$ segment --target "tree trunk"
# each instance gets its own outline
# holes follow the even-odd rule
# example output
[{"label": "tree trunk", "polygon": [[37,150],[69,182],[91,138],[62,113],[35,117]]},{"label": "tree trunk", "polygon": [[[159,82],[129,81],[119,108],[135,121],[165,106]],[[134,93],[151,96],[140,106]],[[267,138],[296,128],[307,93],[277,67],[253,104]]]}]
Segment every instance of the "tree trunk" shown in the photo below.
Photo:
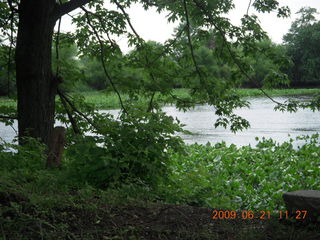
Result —
[{"label": "tree trunk", "polygon": [[19,8],[19,20],[16,49],[16,72],[18,103],[18,119],[19,143],[23,144],[23,137],[31,137],[38,138],[48,146],[53,132],[55,107],[55,97],[57,90],[57,84],[54,80],[51,63],[51,52],[53,32],[56,20],[54,13],[56,5],[55,0],[21,0]]}]

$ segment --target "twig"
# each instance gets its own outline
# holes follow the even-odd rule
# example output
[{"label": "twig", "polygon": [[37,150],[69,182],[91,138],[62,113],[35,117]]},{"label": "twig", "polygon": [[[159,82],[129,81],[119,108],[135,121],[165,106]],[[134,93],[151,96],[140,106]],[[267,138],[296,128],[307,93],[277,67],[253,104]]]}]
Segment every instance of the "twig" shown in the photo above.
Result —
[{"label": "twig", "polygon": [[[142,39],[133,26],[130,20],[129,16],[121,5],[116,1],[115,2],[117,6],[122,12],[124,14],[127,21],[131,29],[135,35],[139,40],[141,42],[142,42]],[[149,68],[150,69],[151,65],[149,61],[148,55],[145,52],[145,59],[146,61],[145,68]],[[150,77],[153,83],[156,84],[156,79],[153,73],[150,70],[149,74]],[[150,110],[150,104],[146,112],[148,112],[152,110],[151,108]],[[143,48],[142,47],[141,43],[140,43],[138,47],[141,48]],[[151,104],[152,104],[153,98],[152,96]]]},{"label": "twig", "polygon": [[11,11],[11,12],[9,16],[6,20],[1,26],[0,24],[0,28],[2,28],[7,25],[10,20],[13,19],[15,13],[17,13],[19,12],[15,9],[10,7],[9,1],[10,2],[12,2],[8,0],[8,4]]},{"label": "twig", "polygon": [[155,94],[155,93],[154,91],[151,97],[149,102],[149,106],[147,110],[147,112],[151,112],[153,108],[153,101]]},{"label": "twig", "polygon": [[[70,122],[73,130],[75,134],[81,134],[76,122],[68,108],[66,100],[65,100],[61,91],[58,86],[57,92],[60,98],[61,102],[65,109]],[[56,55],[56,65],[57,63],[56,70],[56,76],[59,76],[60,74],[60,57],[59,53],[60,39],[60,33],[62,16],[60,16],[58,23],[58,29],[56,37],[55,45]],[[59,0],[59,3],[62,4],[61,0]]]},{"label": "twig", "polygon": [[193,0],[196,5],[202,10],[209,19],[211,24],[216,28],[226,44],[227,49],[234,62],[243,75],[253,83],[263,94],[273,102],[279,105],[286,105],[275,100],[260,87],[259,86],[253,78],[248,75],[248,74],[243,68],[237,57],[231,49],[228,41],[226,38],[225,34],[220,27],[218,27],[217,23],[216,25],[210,13],[208,13],[206,9],[196,0]]},{"label": "twig", "polygon": [[252,0],[249,0],[249,3],[247,9],[246,15],[249,15],[249,8],[250,10]]},{"label": "twig", "polygon": [[162,7],[167,6],[173,4],[174,4],[179,0],[169,0],[165,2],[164,1],[161,3],[151,3],[150,0],[141,0],[141,2],[143,2],[148,5],[154,7]]},{"label": "twig", "polygon": [[185,14],[187,26],[186,31],[187,29],[187,34],[189,46],[193,62],[200,79],[201,81],[202,79],[202,75],[199,68],[195,58],[194,51],[190,34],[190,25],[188,11],[186,3],[186,0],[183,0],[183,3]]},{"label": "twig", "polygon": [[[61,23],[62,17],[60,16],[58,23],[58,29],[56,37],[55,45],[56,55],[56,65],[57,63],[56,70],[56,76],[58,76],[60,71],[59,54],[59,50],[60,38],[60,33]],[[60,4],[62,4],[61,0],[59,0]]]},{"label": "twig", "polygon": [[103,43],[98,33],[95,28],[91,23],[91,21],[89,17],[89,12],[83,7],[80,8],[85,12],[85,14],[86,18],[89,25],[92,29],[99,42],[100,46],[100,54],[102,66],[105,74],[111,85],[113,89],[116,93],[120,102],[120,104],[124,112],[124,113],[128,113],[125,107],[124,106],[123,101],[120,94],[115,85],[112,79],[107,70],[104,58],[104,50],[103,52],[104,47]]},{"label": "twig", "polygon": [[76,135],[81,134],[81,132],[77,125],[77,124],[70,111],[68,108],[67,103],[64,97],[66,97],[62,95],[62,93],[58,87],[57,93],[58,91],[58,94],[65,109],[71,124],[73,130]]},{"label": "twig", "polygon": [[15,133],[17,137],[18,134],[18,131],[10,124],[10,126]]},{"label": "twig", "polygon": [[73,110],[75,112],[85,119],[88,123],[96,129],[98,130],[99,129],[86,115],[79,111],[66,95],[59,90],[57,91],[59,91],[59,95],[64,99]]},{"label": "twig", "polygon": [[[115,49],[116,47],[114,42],[111,38],[109,34],[109,33],[105,27],[104,21],[103,20],[100,15],[97,14],[93,12],[86,9],[86,11],[92,15],[93,15],[97,18],[98,18],[99,21],[102,28],[106,34],[109,41],[112,47]],[[69,14],[68,15],[73,19],[75,18]]]},{"label": "twig", "polygon": [[[115,43],[114,42],[111,38],[108,32],[105,30],[107,37],[110,43],[114,50],[115,49],[116,49]],[[99,18],[100,23],[101,21],[101,19]],[[103,27],[104,29],[104,26]]]},{"label": "twig", "polygon": [[[180,31],[179,31],[175,38],[171,43],[167,45],[166,49],[154,59],[149,62],[147,67],[151,67],[156,61],[164,55],[167,51],[177,40],[181,35],[184,30],[184,28]],[[133,26],[129,17],[128,13],[124,10],[123,6],[122,6],[116,1],[114,1],[117,6],[122,12],[125,16],[128,23],[131,29],[136,36],[139,40],[143,40],[142,39]]]},{"label": "twig", "polygon": [[125,11],[123,7],[116,1],[114,1],[117,6],[122,12],[124,14],[127,21],[130,27],[139,40],[143,40],[142,39],[136,31],[131,22],[129,16]]},{"label": "twig", "polygon": [[[181,35],[183,31],[182,29],[176,37],[171,44],[169,44],[165,50],[154,59],[150,62],[148,55],[147,55],[145,51],[145,58],[146,62],[145,67],[146,68],[150,69],[153,64],[160,58],[164,55],[167,50],[168,49],[172,46]],[[139,40],[141,41],[142,39],[133,26],[130,20],[129,16],[123,7],[116,1],[115,2],[117,6],[122,12],[125,16],[128,23],[132,31]],[[152,105],[154,97],[155,92],[154,92],[151,99],[150,100],[147,112],[150,112],[152,109]],[[149,75],[153,83],[156,84],[156,79],[153,73],[150,70]],[[141,42],[139,48],[142,48]]]},{"label": "twig", "polygon": [[[93,121],[86,116],[86,115],[79,111],[70,99],[63,93],[58,89],[59,92],[61,97],[63,98],[72,109],[72,110],[87,121],[91,126],[97,130],[102,134],[101,128],[100,128],[96,125],[95,125]],[[119,150],[118,147],[117,148],[116,146],[117,150]],[[79,131],[80,133],[80,130]]]}]

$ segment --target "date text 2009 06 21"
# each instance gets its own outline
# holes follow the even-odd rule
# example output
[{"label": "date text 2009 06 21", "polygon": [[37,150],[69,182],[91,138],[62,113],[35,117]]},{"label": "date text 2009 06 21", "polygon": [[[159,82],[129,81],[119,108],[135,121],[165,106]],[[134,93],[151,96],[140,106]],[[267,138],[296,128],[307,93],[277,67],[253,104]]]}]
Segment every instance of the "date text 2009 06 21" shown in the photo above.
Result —
[{"label": "date text 2009 06 21", "polygon": [[213,210],[212,213],[211,219],[263,219],[272,219],[270,218],[276,216],[280,219],[293,219],[302,220],[306,218],[308,213],[307,210],[298,210],[292,213],[288,211],[279,211],[272,215],[271,216],[271,211],[253,211],[249,210],[239,211],[219,210]]}]

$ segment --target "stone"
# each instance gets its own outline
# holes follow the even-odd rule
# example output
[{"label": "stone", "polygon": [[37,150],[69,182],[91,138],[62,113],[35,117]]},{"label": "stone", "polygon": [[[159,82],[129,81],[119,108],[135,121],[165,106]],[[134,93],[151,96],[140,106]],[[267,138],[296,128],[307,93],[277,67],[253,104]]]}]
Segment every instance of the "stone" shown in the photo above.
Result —
[{"label": "stone", "polygon": [[306,219],[310,220],[314,222],[317,221],[320,216],[320,191],[314,190],[300,190],[296,191],[283,193],[283,197],[287,210],[294,216],[296,216],[298,211],[306,210],[307,212]]}]

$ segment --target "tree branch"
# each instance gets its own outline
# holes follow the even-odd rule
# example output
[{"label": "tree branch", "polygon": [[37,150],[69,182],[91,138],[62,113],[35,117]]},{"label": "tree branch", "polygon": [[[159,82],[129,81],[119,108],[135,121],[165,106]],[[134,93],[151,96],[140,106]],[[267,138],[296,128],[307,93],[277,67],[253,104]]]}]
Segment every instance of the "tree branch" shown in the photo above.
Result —
[{"label": "tree branch", "polygon": [[0,118],[5,119],[17,120],[18,118],[15,116],[10,116],[0,115]]},{"label": "tree branch", "polygon": [[116,0],[115,3],[120,10],[121,10],[125,17],[131,29],[136,36],[139,40],[143,40],[142,39],[136,31],[131,22],[129,16],[125,11],[123,7],[122,7]]},{"label": "tree branch", "polygon": [[94,0],[71,0],[67,2],[62,4],[58,5],[55,16],[57,17],[55,18],[59,18],[64,15],[67,14],[72,11],[80,7],[81,7],[90,2]]},{"label": "tree branch", "polygon": [[252,0],[250,0],[248,5],[246,15],[249,15],[249,8],[250,10]]},{"label": "tree branch", "polygon": [[[60,33],[61,23],[62,17],[60,17],[58,23],[58,29],[55,41],[56,58],[56,65],[57,63],[56,70],[56,76],[58,76],[60,72],[60,66],[59,59],[60,61],[59,51],[60,37]],[[61,0],[59,0],[59,1],[61,5]]]},{"label": "tree branch", "polygon": [[[64,93],[59,90],[58,89],[59,93],[58,91],[60,97],[65,100],[67,104],[71,107],[72,110],[84,119],[93,127],[98,130],[100,129],[95,125],[91,119],[89,119],[86,115],[79,111],[73,103]],[[79,131],[80,133],[80,130]]]},{"label": "tree branch", "polygon": [[113,89],[116,93],[118,97],[121,107],[124,112],[124,113],[128,113],[125,107],[120,93],[117,89],[108,71],[107,70],[105,62],[104,49],[104,45],[97,31],[94,26],[93,26],[89,17],[89,11],[87,10],[83,7],[80,8],[85,12],[86,19],[88,23],[89,27],[90,26],[96,37],[97,38],[100,45],[100,56],[103,69],[106,77],[109,81]]},{"label": "tree branch", "polygon": [[150,99],[149,104],[147,111],[147,112],[151,112],[153,108],[153,101],[155,94],[155,93],[154,91]]},{"label": "tree branch", "polygon": [[[139,40],[139,46],[137,47],[141,48],[143,47],[142,43],[145,43],[138,33],[137,32],[133,26],[130,20],[130,18],[129,16],[123,7],[116,1],[115,2],[116,4],[119,9],[121,10],[125,17],[131,29],[134,34]],[[144,64],[146,69],[147,67],[149,70],[151,66],[148,55],[145,52],[144,56],[145,55],[146,64]],[[150,112],[152,109],[153,104],[153,100],[155,93],[156,92],[154,92],[149,104],[148,109],[147,107],[147,112]],[[149,75],[151,79],[154,84],[157,84],[156,79],[156,78],[152,72],[150,70]]]},{"label": "tree branch", "polygon": [[284,104],[279,102],[274,99],[259,86],[255,80],[251,77],[249,75],[246,71],[241,64],[241,63],[234,52],[232,50],[226,37],[224,32],[223,31],[215,22],[212,16],[202,4],[196,0],[193,0],[197,7],[202,10],[205,16],[207,16],[210,21],[210,22],[218,31],[226,45],[228,53],[232,57],[233,61],[236,65],[242,74],[254,84],[263,94],[273,102],[281,106],[286,105]]},{"label": "tree branch", "polygon": [[81,134],[81,132],[77,125],[77,124],[70,111],[68,108],[66,100],[67,97],[61,92],[59,88],[58,89],[57,91],[60,98],[61,102],[65,109],[68,117],[69,119],[73,130],[76,135]]},{"label": "tree branch", "polygon": [[[100,15],[97,14],[93,12],[86,9],[86,11],[97,18],[101,24],[102,29],[103,29],[106,34],[111,46],[115,49],[116,49],[116,45],[114,41],[115,40],[112,40],[109,34],[109,33],[105,27],[103,23],[103,20]],[[74,17],[69,14],[68,15],[73,19]]]},{"label": "tree branch", "polygon": [[186,28],[187,32],[187,36],[190,50],[192,58],[192,60],[194,64],[196,71],[200,79],[200,81],[202,81],[204,85],[206,85],[203,81],[201,72],[195,58],[194,51],[191,38],[190,29],[190,24],[188,11],[187,7],[186,0],[183,0],[183,5],[185,13],[186,22],[187,26]]}]

